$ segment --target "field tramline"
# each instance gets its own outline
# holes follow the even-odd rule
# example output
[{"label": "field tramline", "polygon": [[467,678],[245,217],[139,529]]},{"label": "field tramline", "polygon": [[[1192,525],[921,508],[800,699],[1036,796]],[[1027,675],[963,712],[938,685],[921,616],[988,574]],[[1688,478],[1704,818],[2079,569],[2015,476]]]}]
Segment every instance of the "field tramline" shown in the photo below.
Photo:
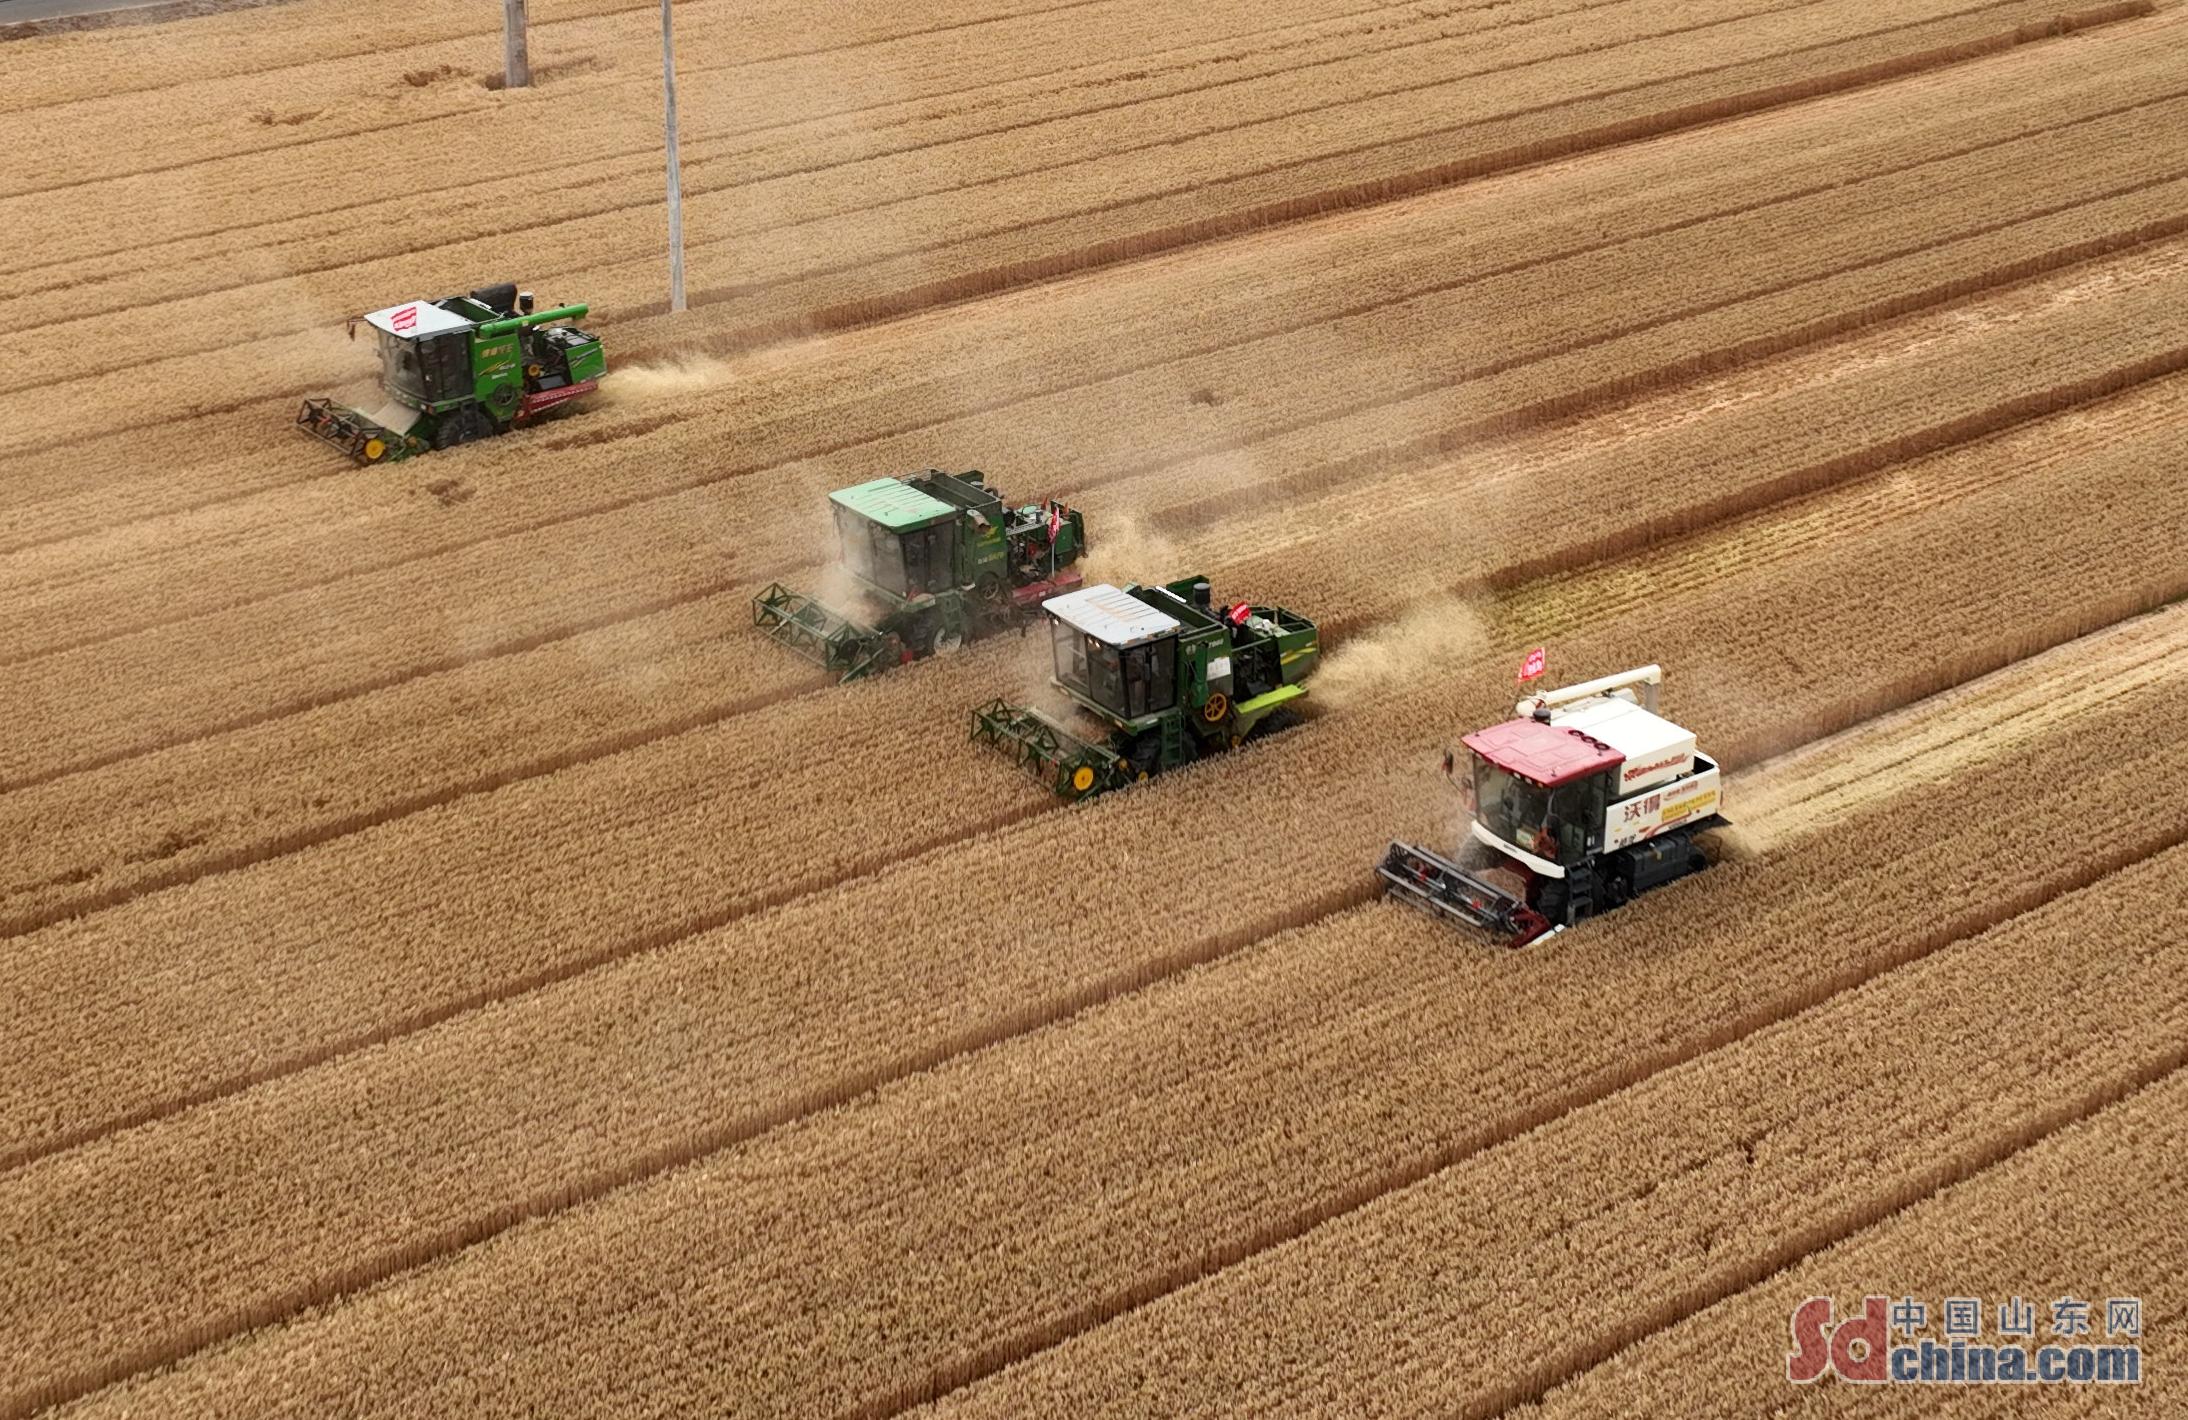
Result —
[{"label": "field tramline", "polygon": [[[1787,1315],[1810,1292],[2141,1289],[2169,1325],[2188,1262],[2165,1156],[2182,1092],[2188,751],[2178,706],[2188,613],[2188,8],[2161,0],[1447,0],[1215,0],[1174,13],[1138,0],[924,0],[908,9],[685,0],[676,7],[693,309],[662,309],[657,7],[632,0],[539,0],[530,89],[502,89],[491,13],[422,0],[393,35],[323,0],[0,40],[21,81],[0,93],[0,316],[19,364],[0,396],[0,1238],[0,1417],[679,1412],[852,1416],[1749,1414],[1783,1405]],[[1001,637],[843,686],[752,630],[750,598],[772,580],[836,592],[829,490],[939,465],[1084,513],[1094,581],[1178,577],[1311,615],[1326,644],[1299,723],[1219,757],[1072,807],[966,736],[972,705],[1046,694],[1048,637]],[[1448,848],[1465,830],[1442,751],[1512,711],[1514,665],[1540,646],[1556,685],[1657,661],[1669,711],[1731,774],[1710,870],[1517,953],[1381,899],[1372,866],[1393,837]],[[373,353],[341,333],[352,312],[503,280],[591,307],[611,354],[603,389],[554,422],[389,469],[338,467],[285,428],[301,393],[365,399]],[[1821,1384],[1802,1405],[1959,1415],[1981,1398]],[[2160,1413],[2181,1342],[2152,1333],[2143,1408]]]}]

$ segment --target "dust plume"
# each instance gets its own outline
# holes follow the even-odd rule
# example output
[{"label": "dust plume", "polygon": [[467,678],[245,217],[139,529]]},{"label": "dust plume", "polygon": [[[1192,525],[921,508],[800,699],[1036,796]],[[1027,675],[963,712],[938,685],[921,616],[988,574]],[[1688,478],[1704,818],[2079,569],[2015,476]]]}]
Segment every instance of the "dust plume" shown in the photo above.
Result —
[{"label": "dust plume", "polygon": [[665,398],[684,396],[723,384],[730,379],[732,362],[720,356],[684,355],[647,363],[611,365],[610,376],[602,381],[598,395],[601,406],[649,404]]},{"label": "dust plume", "polygon": [[1770,846],[1769,834],[1758,827],[1729,824],[1706,832],[1700,837],[1706,854],[1715,863],[1742,863],[1756,861],[1766,856]]},{"label": "dust plume", "polygon": [[1088,548],[1079,565],[1087,584],[1106,582],[1121,586],[1130,583],[1153,584],[1172,580],[1202,569],[1177,566],[1181,553],[1177,541],[1154,529],[1134,514],[1105,513],[1098,521],[1091,513],[1087,518]]},{"label": "dust plume", "polygon": [[1311,684],[1312,698],[1322,705],[1341,709],[1433,675],[1482,652],[1488,641],[1483,621],[1475,608],[1450,595],[1415,604],[1398,618],[1341,643],[1326,658]]}]

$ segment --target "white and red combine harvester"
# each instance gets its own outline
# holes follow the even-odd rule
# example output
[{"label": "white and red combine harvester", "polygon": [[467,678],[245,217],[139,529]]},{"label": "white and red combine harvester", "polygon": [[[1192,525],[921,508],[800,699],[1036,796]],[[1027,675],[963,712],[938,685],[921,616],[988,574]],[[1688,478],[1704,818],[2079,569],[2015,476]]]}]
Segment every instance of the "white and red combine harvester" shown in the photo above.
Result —
[{"label": "white and red combine harvester", "polygon": [[1470,831],[1455,860],[1403,842],[1392,843],[1379,869],[1387,891],[1437,913],[1498,932],[1516,948],[1707,866],[1696,833],[1722,823],[1720,770],[1697,751],[1695,735],[1654,713],[1662,669],[1652,665],[1520,700],[1516,718],[1464,737],[1468,762],[1455,767],[1471,816]]}]

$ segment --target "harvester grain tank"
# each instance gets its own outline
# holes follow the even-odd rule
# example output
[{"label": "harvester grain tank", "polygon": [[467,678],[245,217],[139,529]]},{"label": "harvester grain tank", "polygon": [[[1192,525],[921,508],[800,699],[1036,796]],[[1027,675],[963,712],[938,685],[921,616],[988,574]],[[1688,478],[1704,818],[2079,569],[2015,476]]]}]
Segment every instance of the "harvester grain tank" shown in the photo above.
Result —
[{"label": "harvester grain tank", "polygon": [[1694,734],[1655,714],[1662,670],[1652,665],[1518,701],[1516,718],[1464,737],[1467,761],[1455,768],[1471,819],[1467,839],[1454,859],[1402,841],[1391,844],[1378,870],[1388,893],[1454,920],[1486,928],[1518,947],[1707,867],[1697,834],[1722,823],[1719,766],[1698,752]]},{"label": "harvester grain tank", "polygon": [[774,583],[753,599],[754,624],[778,641],[848,682],[1030,621],[1043,598],[1080,582],[1075,565],[1086,548],[1083,517],[1055,501],[1011,507],[977,470],[956,474],[930,470],[907,478],[880,478],[830,493],[839,562],[861,605],[855,608],[830,608],[814,597]]},{"label": "harvester grain tank", "polygon": [[510,430],[594,390],[605,371],[605,354],[599,338],[568,323],[588,314],[585,304],[535,311],[533,295],[506,283],[437,301],[416,301],[375,311],[351,321],[352,339],[359,321],[372,331],[380,354],[383,404],[369,414],[322,399],[305,399],[295,422],[300,429],[344,451],[359,464],[395,462],[429,449],[443,449]]},{"label": "harvester grain tank", "polygon": [[1320,660],[1316,624],[1286,608],[1238,603],[1218,610],[1206,578],[1190,577],[1163,585],[1091,586],[1045,600],[1054,665],[1051,683],[1096,730],[1089,733],[1034,709],[997,699],[973,711],[971,736],[994,745],[1070,800],[1129,784],[1237,744],[1277,723],[1305,693],[1304,684]]}]

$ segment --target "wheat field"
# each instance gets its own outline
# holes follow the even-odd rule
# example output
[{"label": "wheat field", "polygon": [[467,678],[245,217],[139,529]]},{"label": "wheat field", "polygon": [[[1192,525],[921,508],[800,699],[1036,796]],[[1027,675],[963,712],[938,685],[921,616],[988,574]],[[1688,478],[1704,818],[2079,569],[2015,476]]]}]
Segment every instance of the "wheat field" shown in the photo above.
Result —
[{"label": "wheat field", "polygon": [[[926,1417],[2178,1413],[2188,1311],[2188,1187],[2174,1163],[2188,1099],[2188,11],[2175,0],[1207,0],[922,0],[910,7],[675,3],[690,309],[667,305],[658,7],[636,0],[531,0],[533,86],[504,86],[497,5],[283,0],[0,29],[0,350],[0,1416],[672,1415]],[[1085,514],[1095,578],[1182,577],[1315,617],[1327,646],[1299,725],[1127,791],[1068,806],[965,734],[972,705],[1040,692],[1046,641],[1006,636],[841,686],[752,629],[756,591],[829,582],[828,490],[929,467],[980,468],[1018,501],[1057,497]],[[1464,824],[1441,749],[1510,713],[1515,667],[1539,645],[1558,684],[1659,662],[1667,711],[1725,768],[1731,818],[1710,870],[1516,953],[1380,898],[1373,864],[1393,837],[1448,847]],[[503,280],[590,306],[611,370],[597,396],[531,428],[391,466],[358,469],[288,428],[302,396],[378,402],[354,313]],[[1789,1321],[1806,1297],[2058,1295],[2141,1299],[2137,1386],[1793,1386]]]}]

